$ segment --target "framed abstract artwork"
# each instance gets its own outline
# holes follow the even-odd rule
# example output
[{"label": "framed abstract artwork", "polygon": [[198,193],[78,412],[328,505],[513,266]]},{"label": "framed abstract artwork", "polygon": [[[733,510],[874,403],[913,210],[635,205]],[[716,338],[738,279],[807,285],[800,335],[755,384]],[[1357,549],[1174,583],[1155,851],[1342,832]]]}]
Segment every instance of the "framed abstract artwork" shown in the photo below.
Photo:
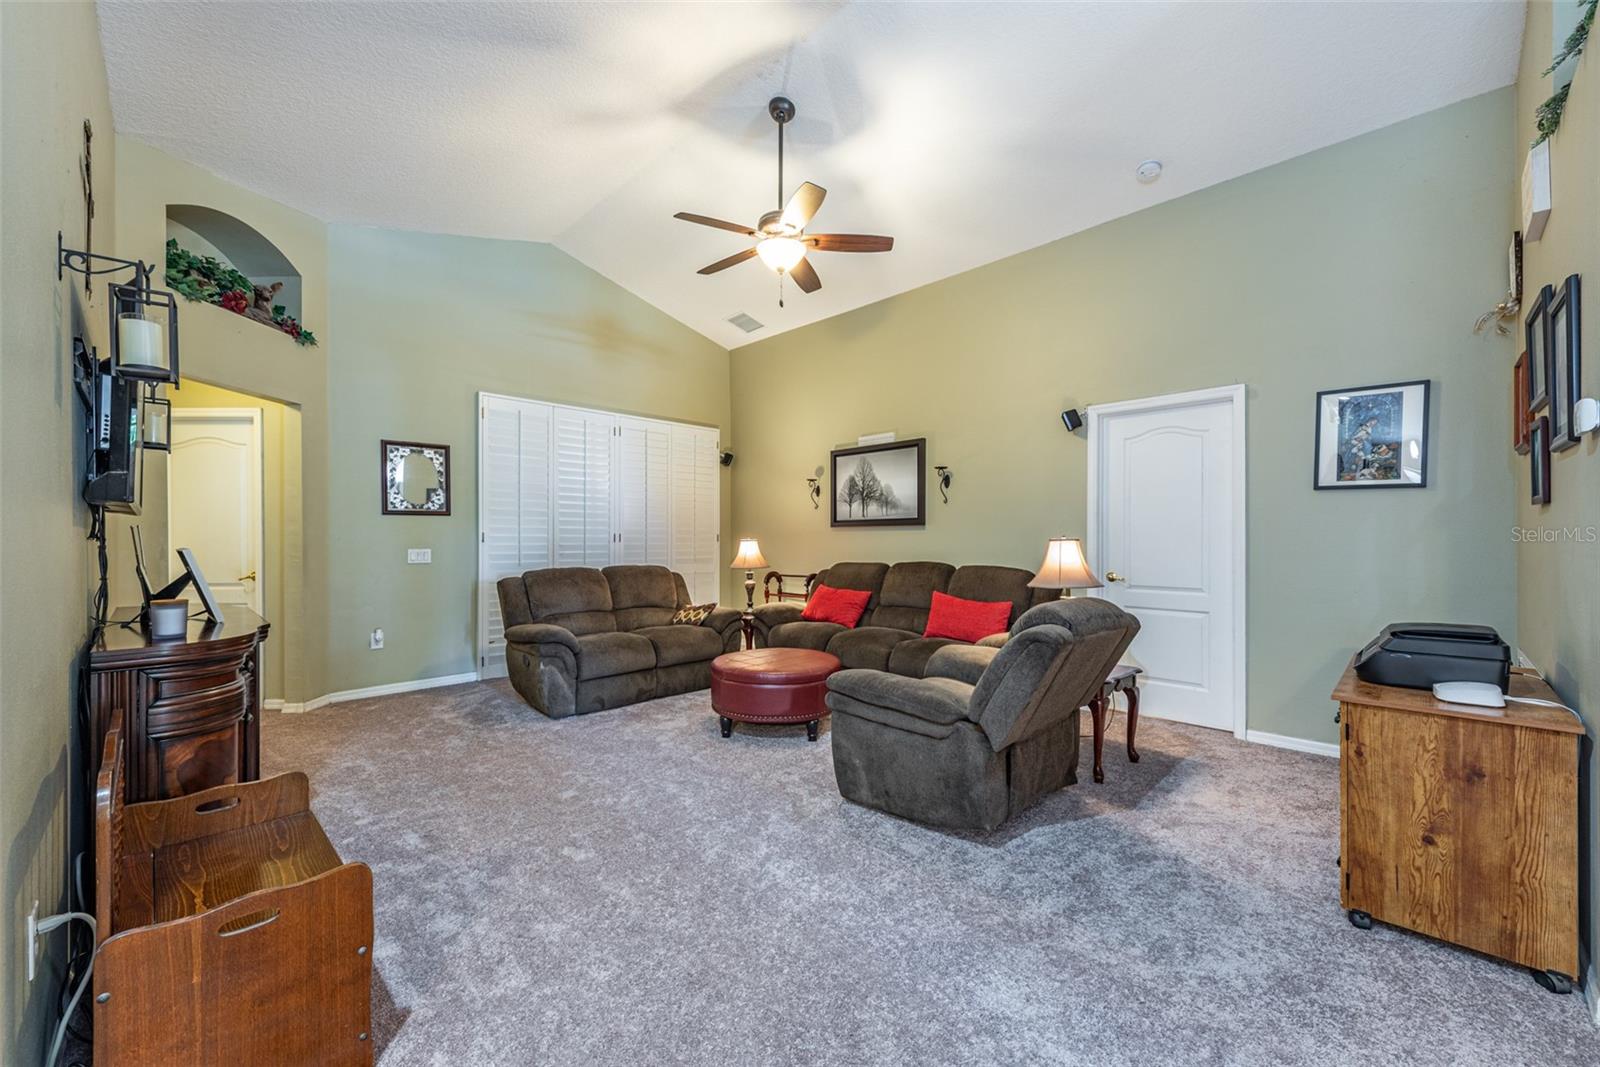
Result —
[{"label": "framed abstract artwork", "polygon": [[1427,483],[1428,433],[1430,380],[1419,380],[1356,388],[1320,391],[1316,394],[1314,466],[1314,489],[1425,488]]},{"label": "framed abstract artwork", "polygon": [[448,516],[450,512],[450,489],[449,446],[414,442],[383,440],[380,444],[380,477],[382,493],[382,513],[386,515],[429,515]]},{"label": "framed abstract artwork", "polygon": [[1576,427],[1573,408],[1581,395],[1580,278],[1575,273],[1566,279],[1550,306],[1548,331],[1550,379],[1550,446],[1553,451],[1561,451],[1578,444],[1581,436]]},{"label": "framed abstract artwork", "polygon": [[830,525],[858,527],[925,526],[925,438],[833,450],[830,457],[831,488],[833,501]]},{"label": "framed abstract artwork", "polygon": [[1550,504],[1551,496],[1549,416],[1541,415],[1533,422],[1530,433],[1530,502],[1540,506]]},{"label": "framed abstract artwork", "polygon": [[1514,451],[1518,454],[1527,454],[1529,450],[1529,353],[1523,352],[1513,365],[1513,410],[1512,427]]},{"label": "framed abstract artwork", "polygon": [[1549,403],[1549,354],[1548,313],[1550,304],[1554,298],[1554,289],[1550,286],[1544,286],[1532,303],[1525,321],[1525,348],[1530,358],[1529,368],[1530,376],[1529,403],[1530,412],[1537,412]]}]

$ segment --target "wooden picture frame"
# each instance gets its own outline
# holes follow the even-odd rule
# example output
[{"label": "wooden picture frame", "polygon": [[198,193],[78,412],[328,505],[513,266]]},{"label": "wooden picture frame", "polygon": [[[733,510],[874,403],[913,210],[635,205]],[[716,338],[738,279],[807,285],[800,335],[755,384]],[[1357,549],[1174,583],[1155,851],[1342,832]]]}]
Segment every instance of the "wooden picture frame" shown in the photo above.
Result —
[{"label": "wooden picture frame", "polygon": [[1550,378],[1549,325],[1548,312],[1549,306],[1554,297],[1553,287],[1545,285],[1534,300],[1525,319],[1525,349],[1530,358],[1529,412],[1538,412],[1549,404],[1550,397],[1549,384]]},{"label": "wooden picture frame", "polygon": [[1424,379],[1363,387],[1318,391],[1315,402],[1314,489],[1426,488],[1427,484],[1431,380]]},{"label": "wooden picture frame", "polygon": [[[830,454],[830,525],[834,527],[884,527],[923,526],[926,522],[926,442],[923,438],[832,450]],[[862,482],[871,478],[871,483],[863,488]],[[911,501],[906,500],[907,493],[914,494]]]},{"label": "wooden picture frame", "polygon": [[1530,501],[1535,505],[1547,505],[1551,502],[1550,449],[1549,417],[1541,414],[1532,424],[1530,435]]},{"label": "wooden picture frame", "polygon": [[[416,515],[449,516],[451,512],[449,445],[383,439],[380,443],[380,486],[383,515]],[[419,489],[408,492],[405,483],[409,471],[413,480],[422,479]]]},{"label": "wooden picture frame", "polygon": [[1527,455],[1530,446],[1529,389],[1529,368],[1530,358],[1528,352],[1523,352],[1513,365],[1513,387],[1512,438],[1514,451],[1520,455]]},{"label": "wooden picture frame", "polygon": [[1580,276],[1574,273],[1564,281],[1549,309],[1548,328],[1550,379],[1550,446],[1553,451],[1563,451],[1578,444],[1581,436],[1576,429],[1574,408],[1581,395],[1581,369]]}]

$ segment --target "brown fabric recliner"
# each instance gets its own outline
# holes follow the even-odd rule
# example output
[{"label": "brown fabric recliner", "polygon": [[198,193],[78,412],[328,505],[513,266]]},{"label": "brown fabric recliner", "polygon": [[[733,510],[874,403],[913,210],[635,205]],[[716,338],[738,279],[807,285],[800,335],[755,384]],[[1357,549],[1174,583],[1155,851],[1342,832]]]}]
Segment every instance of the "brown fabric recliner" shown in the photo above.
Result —
[{"label": "brown fabric recliner", "polygon": [[557,568],[533,571],[498,581],[497,589],[505,630],[507,667],[513,687],[533,708],[554,719],[710,687],[710,660],[739,646],[742,634],[737,609],[719,607],[699,626],[669,623],[676,610],[691,603],[683,576],[660,566],[629,566],[603,568]]},{"label": "brown fabric recliner", "polygon": [[1050,793],[1076,781],[1080,710],[1097,692],[1139,629],[1138,620],[1107,600],[1074,597],[1033,607],[1016,620],[1007,643],[992,651],[959,644],[938,650],[929,659],[927,677],[914,678],[872,669],[843,670],[829,677],[827,703],[832,715],[832,751],[839,790],[845,799],[915,821],[958,830],[989,831]]},{"label": "brown fabric recliner", "polygon": [[870,592],[869,605],[855,628],[800,619],[804,607],[789,601],[758,605],[754,611],[754,635],[756,647],[804,647],[836,654],[845,669],[868,668],[916,678],[923,677],[933,655],[946,646],[965,644],[946,638],[923,638],[934,591],[970,600],[1012,602],[1011,623],[1033,606],[1056,599],[1059,591],[1029,588],[1028,583],[1034,573],[1017,568],[985,565],[956,567],[942,562],[921,561],[896,563],[838,563],[816,575],[816,584]]}]

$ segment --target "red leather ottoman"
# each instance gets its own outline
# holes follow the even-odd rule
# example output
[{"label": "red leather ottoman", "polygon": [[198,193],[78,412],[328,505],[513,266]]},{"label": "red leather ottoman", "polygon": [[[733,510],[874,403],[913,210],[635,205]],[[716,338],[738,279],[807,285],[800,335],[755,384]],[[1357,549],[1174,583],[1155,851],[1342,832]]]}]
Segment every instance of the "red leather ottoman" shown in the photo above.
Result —
[{"label": "red leather ottoman", "polygon": [[765,648],[722,654],[711,665],[711,702],[720,717],[721,736],[730,737],[734,721],[776,724],[806,722],[808,741],[816,742],[820,718],[828,714],[825,702],[827,677],[842,667],[838,658],[828,653],[798,648]]}]

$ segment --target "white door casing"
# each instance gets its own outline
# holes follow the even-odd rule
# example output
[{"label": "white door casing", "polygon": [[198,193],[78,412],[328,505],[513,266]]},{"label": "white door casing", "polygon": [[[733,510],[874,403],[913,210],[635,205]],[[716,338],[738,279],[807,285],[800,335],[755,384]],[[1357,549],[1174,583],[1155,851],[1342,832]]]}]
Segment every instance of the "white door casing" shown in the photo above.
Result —
[{"label": "white door casing", "polygon": [[261,410],[245,408],[173,408],[171,415],[171,448],[168,459],[168,527],[172,558],[168,565],[172,573],[182,573],[176,549],[190,547],[219,604],[244,604],[260,615],[263,553]]},{"label": "white door casing", "polygon": [[1088,407],[1088,545],[1090,561],[1106,585],[1094,594],[1110,599],[1140,618],[1141,630],[1124,658],[1141,666],[1141,713],[1229,731],[1242,739],[1246,733],[1245,650],[1245,386],[1241,385]]}]

